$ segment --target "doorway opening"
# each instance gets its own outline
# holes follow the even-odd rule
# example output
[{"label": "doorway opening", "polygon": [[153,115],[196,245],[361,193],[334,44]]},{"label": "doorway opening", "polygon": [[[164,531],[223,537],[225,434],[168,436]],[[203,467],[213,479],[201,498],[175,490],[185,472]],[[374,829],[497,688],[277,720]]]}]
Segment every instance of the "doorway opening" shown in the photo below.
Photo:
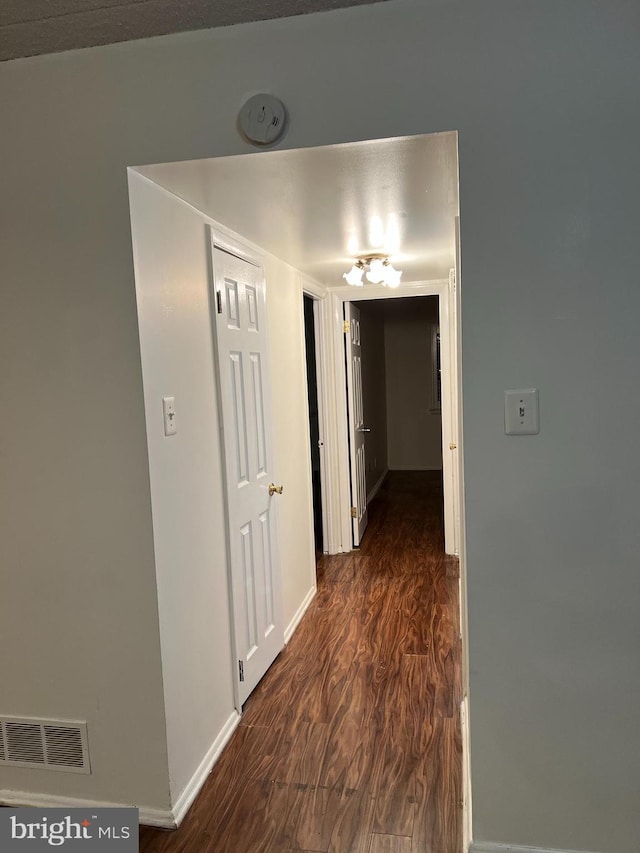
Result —
[{"label": "doorway opening", "polygon": [[[418,480],[438,482],[442,491],[442,386],[438,297],[434,296],[416,296],[402,299],[368,300],[345,303],[345,317],[349,315],[350,332],[345,334],[347,377],[347,407],[348,411],[352,501],[356,509],[353,525],[354,546],[358,547],[367,527],[369,505],[385,482],[390,472],[430,472],[430,477],[421,476]],[[349,381],[356,373],[358,382]]]},{"label": "doorway opening", "polygon": [[310,296],[304,293],[303,299],[308,407],[309,413],[310,447],[315,552],[317,561],[324,550],[322,499],[321,458],[320,408],[319,404],[318,371],[316,352],[315,300]]},{"label": "doorway opening", "polygon": [[[445,553],[460,557],[461,493],[459,406],[460,382],[459,370],[458,293],[455,268],[451,269],[448,279],[410,284],[393,291],[383,288],[360,291],[354,287],[333,288],[331,315],[336,318],[332,335],[334,351],[333,358],[336,388],[345,389],[347,385],[347,360],[345,356],[346,324],[342,319],[346,305],[365,301],[394,302],[401,306],[404,298],[436,296],[438,305],[438,324],[426,323],[418,339],[426,352],[430,347],[430,367],[424,366],[422,379],[416,374],[407,382],[407,377],[401,377],[400,388],[405,384],[423,388],[424,393],[420,395],[423,405],[423,413],[418,413],[417,424],[400,419],[397,426],[400,439],[414,437],[428,425],[432,432],[437,425],[439,411],[441,434],[441,456],[444,502]],[[356,502],[362,492],[352,491],[352,481],[358,482],[358,474],[352,479],[353,456],[351,449],[353,419],[349,419],[347,396],[344,392],[334,395],[329,417],[335,417],[338,425],[337,440],[333,461],[340,499],[332,504],[328,526],[341,546],[337,551],[350,551],[355,540],[354,514],[359,524],[364,510]],[[375,460],[374,473],[365,478],[364,501],[372,497],[370,492],[385,471],[380,466],[378,455],[374,453],[365,464],[369,466]],[[431,456],[422,456],[417,468],[432,468],[438,464],[431,450]],[[399,451],[394,464],[401,468],[413,463]],[[373,433],[365,433],[372,444],[374,438]],[[379,374],[382,369],[378,363],[375,369]],[[419,369],[413,365],[414,374]]]},{"label": "doorway opening", "polygon": [[[285,642],[291,639],[315,600],[317,577],[313,558],[320,526],[328,570],[335,568],[343,593],[360,568],[351,559],[352,532],[347,405],[345,399],[344,304],[393,297],[438,296],[442,363],[442,431],[446,553],[459,552],[459,459],[457,291],[447,273],[458,266],[456,228],[458,209],[457,136],[454,132],[217,158],[205,161],[139,166],[129,174],[134,198],[136,281],[149,443],[161,623],[170,640],[180,639],[179,658],[187,660],[194,644],[222,650],[208,693],[203,693],[199,673],[177,666],[170,674],[173,694],[184,694],[185,671],[191,703],[174,716],[168,738],[174,743],[202,717],[206,697],[231,694],[243,677],[241,661],[220,628],[233,622],[231,610],[217,620],[191,619],[192,600],[214,600],[222,606],[229,586],[220,569],[229,565],[230,548],[223,531],[210,536],[211,520],[201,507],[224,507],[220,459],[234,458],[233,430],[220,430],[215,392],[220,359],[212,354],[209,312],[219,313],[219,293],[210,291],[211,265],[204,236],[210,226],[250,247],[263,261],[270,331],[268,353],[272,365],[275,456],[278,462],[273,482],[268,482],[279,526]],[[303,300],[308,284],[317,301],[313,304],[319,441],[325,443],[320,455],[320,502],[312,482],[311,441]],[[343,275],[355,258],[374,248],[392,256],[406,283],[395,289],[365,285],[361,288],[343,285]],[[158,399],[167,394],[179,404],[177,438],[166,439],[157,422]],[[175,545],[184,541],[197,551],[180,578],[181,589],[192,590],[175,604]],[[189,503],[176,484],[189,462]],[[213,735],[226,730],[225,704],[221,701]],[[416,656],[409,636],[401,667],[412,667]],[[171,513],[179,522],[168,536],[161,520]],[[348,668],[343,687],[356,690],[355,672]],[[382,476],[382,471],[363,488],[365,501]],[[361,665],[363,678],[379,659],[373,655]],[[252,302],[248,299],[232,303],[250,313]],[[462,655],[463,686],[466,682],[466,655]],[[226,326],[239,326],[235,313]],[[463,723],[463,750],[466,754],[466,728]],[[459,626],[466,637],[464,614]],[[422,613],[420,625],[430,623]]]}]

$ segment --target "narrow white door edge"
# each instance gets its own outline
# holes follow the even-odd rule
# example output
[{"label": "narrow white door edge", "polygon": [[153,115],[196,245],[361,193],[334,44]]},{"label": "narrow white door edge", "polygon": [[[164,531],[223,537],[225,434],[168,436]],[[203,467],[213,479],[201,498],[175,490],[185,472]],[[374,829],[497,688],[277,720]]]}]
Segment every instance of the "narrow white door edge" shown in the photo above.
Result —
[{"label": "narrow white door edge", "polygon": [[354,301],[343,302],[344,314],[343,338],[345,346],[347,383],[346,388],[350,484],[350,502],[352,521],[352,545],[359,546],[368,525],[368,503],[366,497],[366,440],[362,386],[362,359],[360,310]]}]

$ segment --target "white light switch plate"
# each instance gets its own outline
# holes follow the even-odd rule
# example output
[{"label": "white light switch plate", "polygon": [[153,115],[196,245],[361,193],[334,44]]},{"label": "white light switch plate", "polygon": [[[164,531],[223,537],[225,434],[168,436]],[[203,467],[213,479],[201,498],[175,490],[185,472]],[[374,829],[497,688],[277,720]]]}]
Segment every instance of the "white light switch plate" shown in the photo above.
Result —
[{"label": "white light switch plate", "polygon": [[538,389],[527,389],[508,390],[504,392],[505,398],[505,432],[509,435],[530,435],[539,433]]},{"label": "white light switch plate", "polygon": [[164,432],[165,436],[175,435],[177,431],[175,405],[175,397],[163,397],[162,400],[163,406]]}]

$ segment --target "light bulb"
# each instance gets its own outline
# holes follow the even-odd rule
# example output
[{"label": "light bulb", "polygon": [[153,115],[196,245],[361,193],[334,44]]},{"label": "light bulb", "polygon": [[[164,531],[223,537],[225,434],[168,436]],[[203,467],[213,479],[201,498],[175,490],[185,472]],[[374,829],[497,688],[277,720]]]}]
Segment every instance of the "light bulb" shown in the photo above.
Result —
[{"label": "light bulb", "polygon": [[351,269],[348,273],[344,273],[343,277],[349,285],[356,286],[363,286],[363,282],[362,280],[363,274],[363,270],[362,266],[357,265],[353,265]]},{"label": "light bulb", "polygon": [[400,280],[403,272],[395,269],[390,263],[386,263],[384,270],[384,283],[391,288],[397,288],[400,284]]},{"label": "light bulb", "polygon": [[369,262],[369,270],[366,275],[366,278],[372,283],[377,284],[384,280],[385,276],[385,272],[382,259],[374,258]]}]

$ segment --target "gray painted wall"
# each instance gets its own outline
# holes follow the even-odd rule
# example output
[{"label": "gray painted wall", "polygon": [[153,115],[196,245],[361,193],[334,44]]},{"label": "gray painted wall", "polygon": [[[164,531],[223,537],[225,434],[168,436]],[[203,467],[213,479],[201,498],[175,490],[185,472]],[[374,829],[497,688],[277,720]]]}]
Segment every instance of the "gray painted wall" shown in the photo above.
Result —
[{"label": "gray painted wall", "polygon": [[360,301],[356,304],[361,313],[363,392],[366,426],[372,430],[367,436],[367,490],[371,489],[386,470],[436,470],[442,468],[441,413],[432,409],[432,376],[431,329],[438,326],[438,301],[436,297],[415,297],[410,299]]},{"label": "gray painted wall", "polygon": [[[2,705],[8,712],[88,716],[97,737],[93,778],[3,769],[0,786],[167,803],[168,794],[149,491],[125,166],[246,151],[235,130],[236,111],[246,95],[262,88],[279,93],[291,111],[290,147],[452,129],[460,131],[464,431],[469,602],[474,833],[477,840],[624,853],[638,848],[640,654],[636,436],[640,405],[634,393],[640,359],[637,214],[640,180],[637,164],[640,5],[626,0],[484,0],[394,0],[359,9],[9,63],[0,68],[2,194],[0,198],[0,390],[4,407],[0,459],[3,594],[0,600]],[[503,435],[502,390],[533,385],[540,389],[541,433],[528,439]]]},{"label": "gray painted wall", "polygon": [[386,363],[386,390],[388,421],[388,457],[390,470],[442,470],[442,448],[441,415],[434,400],[432,372],[432,328],[438,326],[438,297],[416,297],[389,302],[385,306],[384,328]]}]

